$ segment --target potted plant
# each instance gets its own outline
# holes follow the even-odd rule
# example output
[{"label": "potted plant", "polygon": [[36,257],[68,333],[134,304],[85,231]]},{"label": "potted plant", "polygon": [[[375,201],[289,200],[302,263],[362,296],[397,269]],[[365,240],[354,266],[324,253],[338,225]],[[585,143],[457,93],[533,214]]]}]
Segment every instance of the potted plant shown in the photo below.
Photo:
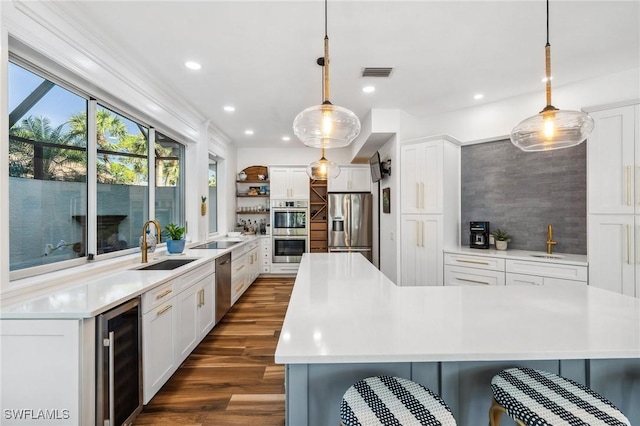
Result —
[{"label": "potted plant", "polygon": [[497,231],[492,232],[495,242],[495,246],[497,250],[506,250],[507,248],[507,243],[511,241],[511,237],[507,232],[500,229],[495,230]]},{"label": "potted plant", "polygon": [[167,241],[167,249],[168,253],[173,254],[178,254],[183,252],[185,245],[184,235],[186,230],[186,228],[178,225],[174,223],[170,223],[163,228],[169,236],[169,238]]},{"label": "potted plant", "polygon": [[207,207],[206,202],[207,198],[206,196],[202,196],[201,199],[202,200],[201,205],[201,215],[204,216],[206,215]]}]

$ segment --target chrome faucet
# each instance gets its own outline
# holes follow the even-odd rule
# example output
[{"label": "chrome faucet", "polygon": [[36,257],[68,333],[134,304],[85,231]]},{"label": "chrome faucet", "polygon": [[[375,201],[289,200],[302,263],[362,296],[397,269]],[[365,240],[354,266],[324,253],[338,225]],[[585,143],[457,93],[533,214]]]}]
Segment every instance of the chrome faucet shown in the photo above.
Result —
[{"label": "chrome faucet", "polygon": [[552,224],[548,224],[547,235],[547,242],[546,240],[547,248],[547,254],[552,254],[552,246],[557,245],[557,241],[553,241],[553,229]]},{"label": "chrome faucet", "polygon": [[142,232],[142,241],[141,248],[142,258],[141,263],[148,263],[147,256],[147,248],[146,229],[149,224],[152,223],[155,225],[157,233],[157,243],[161,243],[161,228],[159,222],[156,220],[149,220],[143,225]]}]

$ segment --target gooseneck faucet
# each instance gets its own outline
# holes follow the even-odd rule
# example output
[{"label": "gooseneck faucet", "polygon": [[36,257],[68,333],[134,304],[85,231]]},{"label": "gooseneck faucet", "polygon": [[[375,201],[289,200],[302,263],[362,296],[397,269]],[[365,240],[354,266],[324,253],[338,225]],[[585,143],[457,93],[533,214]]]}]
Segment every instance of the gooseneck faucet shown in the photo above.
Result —
[{"label": "gooseneck faucet", "polygon": [[148,263],[147,256],[147,248],[146,229],[149,224],[152,223],[155,225],[157,233],[157,243],[161,243],[161,228],[159,222],[156,220],[149,220],[143,225],[142,232],[142,241],[141,248],[142,258],[141,263]]},{"label": "gooseneck faucet", "polygon": [[546,241],[547,247],[547,254],[552,254],[552,246],[557,245],[557,241],[553,241],[553,229],[552,224],[548,224],[547,235],[547,243]]}]

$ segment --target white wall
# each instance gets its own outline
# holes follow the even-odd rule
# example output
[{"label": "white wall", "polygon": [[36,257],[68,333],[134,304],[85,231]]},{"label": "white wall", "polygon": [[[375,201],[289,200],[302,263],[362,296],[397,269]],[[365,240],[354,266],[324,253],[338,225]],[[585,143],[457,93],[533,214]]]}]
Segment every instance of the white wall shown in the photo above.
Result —
[{"label": "white wall", "polygon": [[390,213],[386,214],[381,211],[379,228],[380,234],[380,258],[379,267],[380,271],[393,281],[397,283],[397,271],[399,247],[398,245],[400,216],[399,211],[400,206],[399,199],[399,165],[398,145],[396,137],[394,137],[377,151],[380,153],[381,161],[392,160],[392,169],[391,176],[385,176],[379,183],[380,192],[377,199],[381,196],[382,188],[390,188],[391,200]]},{"label": "white wall", "polygon": [[[238,172],[250,166],[256,165],[261,166],[281,165],[288,166],[305,166],[321,158],[321,150],[316,148],[311,148],[304,145],[300,142],[291,140],[291,148],[248,148],[238,147],[237,152],[238,159],[237,168]],[[325,156],[328,160],[340,165],[351,163],[350,152],[348,148],[338,148],[334,149],[325,149]]]}]

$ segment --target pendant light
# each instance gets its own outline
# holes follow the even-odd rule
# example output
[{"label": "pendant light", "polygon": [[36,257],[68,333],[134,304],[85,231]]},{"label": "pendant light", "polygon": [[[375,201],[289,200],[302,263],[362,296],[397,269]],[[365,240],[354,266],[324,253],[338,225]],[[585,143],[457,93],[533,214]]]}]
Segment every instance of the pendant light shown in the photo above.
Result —
[{"label": "pendant light", "polygon": [[546,100],[547,106],[539,113],[522,121],[511,131],[511,142],[521,150],[529,152],[551,150],[571,147],[579,144],[587,138],[593,129],[594,125],[593,119],[582,111],[560,110],[551,104],[551,59],[549,37],[549,0],[546,0],[546,6],[547,24],[546,28],[547,40],[545,47]]},{"label": "pendant light", "polygon": [[326,159],[324,155],[324,148],[322,148],[322,155],[320,160],[313,162],[307,166],[307,173],[311,179],[316,180],[324,180],[333,179],[340,175],[341,170],[339,166],[335,163]]},{"label": "pendant light", "polygon": [[306,109],[297,115],[293,123],[293,129],[296,136],[307,146],[318,148],[339,148],[349,145],[357,136],[360,132],[361,126],[358,117],[351,111],[345,108],[334,105],[329,101],[329,41],[327,33],[327,0],[325,0],[325,28],[323,65],[323,103]]}]

